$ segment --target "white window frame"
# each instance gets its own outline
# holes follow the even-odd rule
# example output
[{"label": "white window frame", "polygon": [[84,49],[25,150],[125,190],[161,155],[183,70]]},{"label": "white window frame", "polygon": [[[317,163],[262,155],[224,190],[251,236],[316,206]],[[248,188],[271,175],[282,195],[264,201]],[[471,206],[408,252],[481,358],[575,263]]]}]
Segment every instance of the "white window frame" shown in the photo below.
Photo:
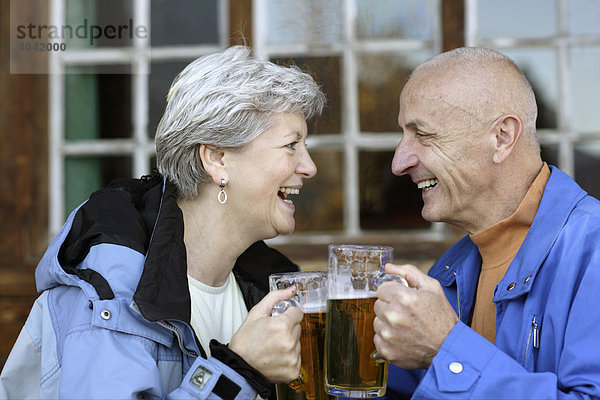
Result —
[{"label": "white window frame", "polygon": [[600,140],[600,132],[588,133],[577,132],[572,128],[571,101],[574,95],[570,81],[571,73],[571,66],[569,60],[569,50],[571,46],[588,45],[600,45],[600,35],[576,36],[569,35],[568,26],[568,0],[554,0],[557,7],[557,35],[549,38],[529,39],[520,39],[500,37],[483,40],[479,38],[478,15],[478,0],[465,0],[465,40],[467,46],[478,46],[492,48],[499,50],[526,47],[552,48],[557,50],[558,58],[558,96],[559,100],[556,112],[557,118],[557,129],[537,129],[538,139],[541,145],[558,145],[558,167],[576,179],[575,172],[575,145]]},{"label": "white window frame", "polygon": [[[155,154],[154,142],[147,132],[149,112],[149,80],[150,66],[153,61],[169,61],[188,60],[219,51],[228,46],[229,36],[229,0],[218,0],[219,40],[218,45],[196,45],[151,47],[150,33],[144,38],[135,37],[131,47],[105,48],[78,50],[68,49],[64,52],[52,52],[49,62],[49,200],[49,236],[54,236],[65,221],[65,181],[65,157],[77,155],[85,156],[126,155],[132,158],[132,177],[139,177],[150,172],[151,159]],[[115,64],[130,65],[132,69],[131,89],[132,95],[132,132],[130,138],[68,141],[65,138],[65,75],[67,67],[79,65],[106,65]],[[133,21],[136,26],[144,26],[151,30],[150,22],[151,0],[133,0]],[[60,26],[65,24],[65,15],[66,0],[50,0],[50,24]]]},{"label": "white window frame", "polygon": [[344,158],[343,171],[344,210],[342,231],[327,233],[309,231],[285,236],[281,235],[268,241],[273,244],[327,244],[343,239],[353,240],[371,236],[379,238],[393,237],[394,239],[444,241],[452,234],[447,224],[433,223],[430,228],[421,230],[391,230],[379,231],[363,229],[360,225],[359,163],[359,150],[385,150],[394,151],[402,137],[399,132],[385,132],[377,133],[361,131],[360,126],[357,55],[366,53],[376,55],[389,55],[401,51],[417,51],[430,49],[435,54],[442,50],[441,4],[436,8],[440,11],[434,16],[433,42],[414,40],[391,39],[385,40],[358,40],[356,36],[357,12],[355,0],[343,0],[343,39],[338,43],[322,44],[313,47],[309,43],[277,45],[271,45],[267,43],[268,21],[267,0],[253,0],[253,44],[255,55],[266,59],[276,57],[311,57],[340,56],[343,80],[342,87],[341,134],[322,134],[309,136],[307,143],[311,151],[323,149],[343,151]]}]

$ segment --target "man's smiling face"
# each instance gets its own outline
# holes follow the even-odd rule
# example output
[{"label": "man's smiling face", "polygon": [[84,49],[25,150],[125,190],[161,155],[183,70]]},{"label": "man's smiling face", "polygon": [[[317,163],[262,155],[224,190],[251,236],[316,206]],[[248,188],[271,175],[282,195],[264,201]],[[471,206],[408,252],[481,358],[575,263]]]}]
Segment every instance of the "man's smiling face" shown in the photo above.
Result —
[{"label": "man's smiling face", "polygon": [[444,72],[428,71],[415,74],[406,85],[400,97],[400,110],[397,123],[403,132],[403,137],[396,150],[392,163],[392,170],[395,175],[409,174],[412,180],[421,189],[424,205],[421,216],[428,221],[442,221],[467,229],[477,222],[480,213],[484,213],[489,201],[486,197],[492,180],[489,170],[491,163],[490,143],[486,134],[481,131],[484,125],[474,123],[475,117],[467,112],[469,91],[462,85],[455,83]]}]

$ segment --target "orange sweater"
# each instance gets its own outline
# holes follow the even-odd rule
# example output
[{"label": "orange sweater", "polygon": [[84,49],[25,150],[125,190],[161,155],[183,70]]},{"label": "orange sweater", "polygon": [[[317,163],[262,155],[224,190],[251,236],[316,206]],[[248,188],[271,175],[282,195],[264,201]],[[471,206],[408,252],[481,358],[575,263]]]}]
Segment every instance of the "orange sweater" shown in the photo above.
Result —
[{"label": "orange sweater", "polygon": [[495,289],[497,285],[503,277],[522,244],[530,228],[540,203],[545,186],[550,176],[550,170],[545,162],[542,168],[523,200],[514,214],[482,232],[469,236],[478,248],[482,258],[482,263],[470,326],[477,332],[493,343],[496,335],[496,310],[493,300]]}]

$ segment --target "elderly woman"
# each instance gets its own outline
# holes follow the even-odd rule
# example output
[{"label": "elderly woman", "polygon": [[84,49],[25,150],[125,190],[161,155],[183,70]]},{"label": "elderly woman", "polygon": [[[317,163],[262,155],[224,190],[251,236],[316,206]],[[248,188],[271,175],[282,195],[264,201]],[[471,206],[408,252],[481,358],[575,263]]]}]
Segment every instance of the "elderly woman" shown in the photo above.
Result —
[{"label": "elderly woman", "polygon": [[93,194],[78,210],[74,211],[43,257],[36,272],[38,290],[42,291],[1,374],[0,397],[19,398],[196,398],[247,399],[272,396],[272,383],[290,381],[299,375],[299,341],[301,313],[296,307],[275,318],[269,316],[274,303],[292,297],[294,288],[268,293],[267,277],[272,272],[297,270],[297,266],[279,253],[267,247],[261,240],[294,231],[294,204],[289,196],[298,194],[305,178],[313,177],[317,170],[306,148],[307,120],[320,114],[326,99],[311,77],[294,67],[283,67],[250,57],[249,49],[239,46],[194,61],[179,74],[169,91],[167,107],[156,134],[158,173],[138,180],[120,180]]}]

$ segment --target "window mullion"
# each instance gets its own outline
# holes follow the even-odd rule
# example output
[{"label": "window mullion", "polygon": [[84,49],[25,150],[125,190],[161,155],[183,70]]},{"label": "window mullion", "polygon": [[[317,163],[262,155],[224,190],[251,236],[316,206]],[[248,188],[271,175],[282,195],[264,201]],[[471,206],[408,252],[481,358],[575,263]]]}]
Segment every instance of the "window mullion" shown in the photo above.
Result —
[{"label": "window mullion", "polygon": [[[132,67],[133,68],[132,91],[133,138],[136,144],[133,154],[133,176],[138,177],[149,172],[150,166],[150,156],[152,155],[147,153],[146,149],[148,141],[148,123],[149,101],[148,79],[150,71],[150,33],[144,38],[136,35],[133,43],[135,51]],[[150,20],[151,6],[149,0],[135,0],[134,17],[138,24],[136,25],[150,27]]]},{"label": "window mullion", "polygon": [[465,0],[465,45],[471,47],[477,45],[478,31],[478,3],[477,5],[478,0]]},{"label": "window mullion", "polygon": [[356,11],[354,0],[344,0],[344,32],[345,40],[343,44],[343,82],[342,129],[345,144],[344,193],[344,229],[348,235],[352,236],[360,234],[360,201],[358,155],[358,150],[356,144],[360,129],[360,122],[358,108],[358,73],[356,56],[352,45],[355,41]]},{"label": "window mullion", "polygon": [[[65,114],[64,105],[65,98],[64,87],[65,82],[64,75],[64,65],[60,58],[60,53],[52,52],[49,59],[49,143],[48,149],[49,153],[49,227],[48,232],[49,238],[53,237],[59,230],[65,218],[64,213],[64,171],[63,138]],[[60,26],[64,25],[65,7],[64,0],[50,0],[50,21],[54,24]]]}]

